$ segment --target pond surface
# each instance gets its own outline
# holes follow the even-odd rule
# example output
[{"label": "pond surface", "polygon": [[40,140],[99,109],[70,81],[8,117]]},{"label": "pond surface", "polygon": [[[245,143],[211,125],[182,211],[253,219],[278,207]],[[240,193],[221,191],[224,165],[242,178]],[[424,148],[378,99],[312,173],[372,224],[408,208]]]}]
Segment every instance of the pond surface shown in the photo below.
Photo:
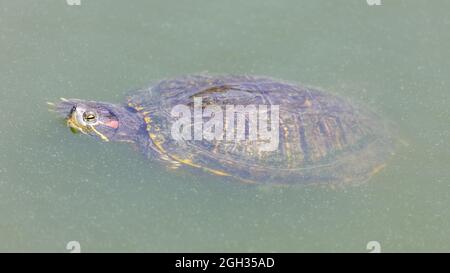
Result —
[{"label": "pond surface", "polygon": [[[383,251],[450,251],[450,109],[450,22],[448,1],[382,1],[382,6],[370,6],[363,0],[343,1],[261,1],[257,0],[235,1],[82,1],[80,6],[70,6],[64,1],[33,1],[17,0],[0,3],[0,197],[0,251],[38,251],[67,252],[66,243],[78,240],[83,251],[148,251],[152,252],[193,251],[293,251],[367,252],[366,246],[369,241],[378,241]],[[383,171],[361,186],[338,189],[302,186],[283,188],[258,187],[226,182],[219,177],[193,175],[189,173],[169,170],[154,162],[148,161],[126,144],[102,143],[90,138],[72,134],[55,114],[48,111],[46,102],[68,97],[115,102],[122,102],[127,92],[164,78],[203,72],[265,75],[314,86],[364,103],[395,124],[403,143]]]}]

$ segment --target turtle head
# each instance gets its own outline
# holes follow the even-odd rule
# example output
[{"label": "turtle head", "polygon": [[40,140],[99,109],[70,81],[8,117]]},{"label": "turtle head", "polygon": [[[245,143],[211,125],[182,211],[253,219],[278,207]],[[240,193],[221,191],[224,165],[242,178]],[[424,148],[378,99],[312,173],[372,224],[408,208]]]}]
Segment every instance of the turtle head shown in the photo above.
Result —
[{"label": "turtle head", "polygon": [[139,126],[133,119],[133,113],[127,110],[125,106],[107,103],[74,99],[63,99],[56,105],[56,109],[65,119],[67,126],[75,133],[80,132],[100,139],[104,141],[112,141],[116,140],[121,141],[133,141],[132,136],[136,135],[135,129],[137,130]]}]

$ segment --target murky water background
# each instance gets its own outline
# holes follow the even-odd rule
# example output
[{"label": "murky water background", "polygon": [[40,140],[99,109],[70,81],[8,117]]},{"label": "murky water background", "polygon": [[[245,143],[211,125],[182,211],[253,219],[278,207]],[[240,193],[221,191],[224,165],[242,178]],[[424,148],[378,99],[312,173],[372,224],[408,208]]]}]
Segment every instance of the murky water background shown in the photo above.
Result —
[{"label": "murky water background", "polygon": [[[12,1],[0,0],[0,222],[0,251],[64,251],[68,241],[79,241],[83,251],[349,251],[366,252],[367,241],[379,241],[383,251],[450,251],[450,147],[449,143],[450,51],[450,3],[446,1],[382,1],[383,6],[368,6],[365,0],[342,1],[166,1],[81,1],[81,6],[68,6],[65,1]],[[72,134],[54,114],[47,111],[46,102],[68,97],[120,102],[128,91],[159,79],[204,71],[218,73],[246,73],[270,76],[320,87],[365,103],[396,124],[402,139],[409,145],[400,147],[386,169],[365,185],[337,190],[312,187],[264,188],[228,183],[217,177],[199,177],[183,172],[171,172],[145,159],[126,144],[101,143],[89,138]]]}]

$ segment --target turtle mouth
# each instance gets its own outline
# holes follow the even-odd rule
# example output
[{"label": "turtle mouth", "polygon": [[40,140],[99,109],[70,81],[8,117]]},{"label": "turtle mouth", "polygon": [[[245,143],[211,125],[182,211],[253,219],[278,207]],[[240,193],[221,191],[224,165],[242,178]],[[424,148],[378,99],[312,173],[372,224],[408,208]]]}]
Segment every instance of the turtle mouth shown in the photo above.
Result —
[{"label": "turtle mouth", "polygon": [[86,134],[88,133],[89,129],[88,127],[84,125],[79,122],[76,116],[76,108],[74,105],[73,107],[69,114],[66,118],[66,123],[67,125],[73,133],[77,133],[80,132]]},{"label": "turtle mouth", "polygon": [[50,107],[51,111],[57,112],[60,116],[64,118],[66,124],[73,133],[82,133],[87,135],[96,136],[105,141],[109,141],[109,137],[114,136],[119,126],[119,121],[109,108],[104,107],[99,103],[92,102],[75,99],[69,99],[61,98],[58,103],[47,103]]},{"label": "turtle mouth", "polygon": [[77,104],[77,100],[71,99],[60,98],[60,101],[56,103],[48,102],[47,103],[50,107],[49,111],[57,112],[65,120],[66,124],[70,129],[73,133],[77,133],[82,132],[80,133],[88,134],[89,128],[79,122],[76,116]]}]

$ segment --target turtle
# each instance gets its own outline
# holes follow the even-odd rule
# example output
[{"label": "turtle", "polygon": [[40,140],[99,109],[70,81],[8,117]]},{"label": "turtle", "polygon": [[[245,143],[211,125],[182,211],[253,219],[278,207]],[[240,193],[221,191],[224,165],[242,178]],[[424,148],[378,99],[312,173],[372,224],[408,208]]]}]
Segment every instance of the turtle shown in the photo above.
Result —
[{"label": "turtle", "polygon": [[368,107],[353,103],[349,100],[321,89],[263,76],[194,74],[165,79],[127,94],[125,103],[112,103],[75,99],[63,99],[54,105],[72,131],[80,132],[107,142],[112,141],[133,143],[148,159],[160,162],[169,169],[189,169],[246,183],[280,185],[343,184],[359,184],[366,181],[385,167],[387,159],[393,154],[395,142],[387,122]]}]

